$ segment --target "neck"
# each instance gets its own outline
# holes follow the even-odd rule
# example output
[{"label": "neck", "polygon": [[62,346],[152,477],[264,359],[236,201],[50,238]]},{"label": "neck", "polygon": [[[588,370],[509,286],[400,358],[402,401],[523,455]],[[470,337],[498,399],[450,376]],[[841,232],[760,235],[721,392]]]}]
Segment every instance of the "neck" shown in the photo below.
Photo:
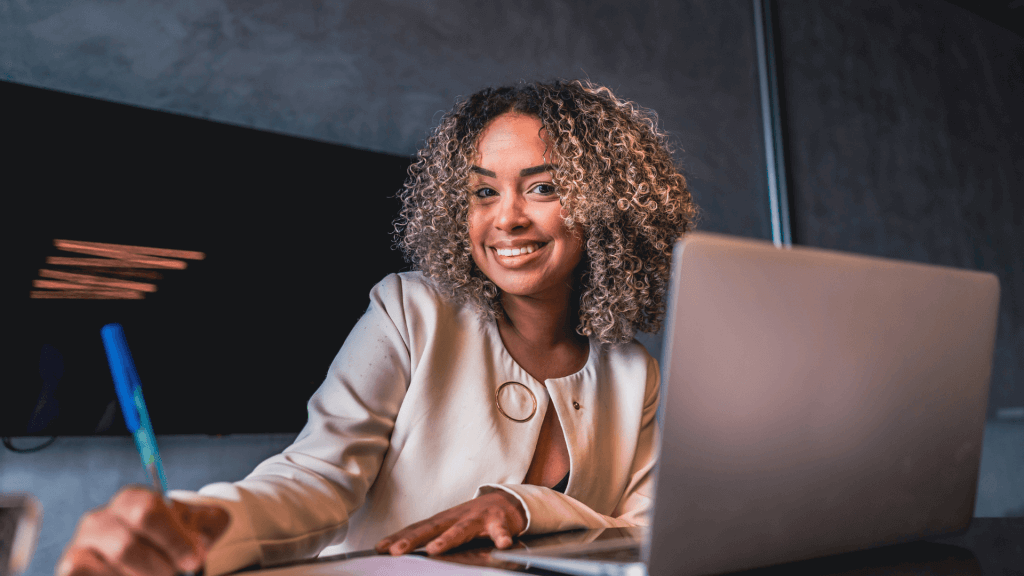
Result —
[{"label": "neck", "polygon": [[506,316],[499,320],[499,326],[507,333],[531,347],[550,349],[560,345],[581,343],[587,339],[577,333],[575,329],[578,322],[578,293],[568,288],[565,292],[544,297],[502,295],[502,305]]}]

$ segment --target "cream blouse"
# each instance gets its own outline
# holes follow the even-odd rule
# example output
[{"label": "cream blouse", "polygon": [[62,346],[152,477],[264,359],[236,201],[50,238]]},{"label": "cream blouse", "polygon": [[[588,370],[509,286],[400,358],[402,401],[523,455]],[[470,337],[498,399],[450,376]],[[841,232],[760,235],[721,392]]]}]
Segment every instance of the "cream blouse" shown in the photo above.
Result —
[{"label": "cream blouse", "polygon": [[[370,308],[351,331],[322,384],[308,402],[309,420],[292,445],[265,461],[241,482],[209,484],[197,492],[171,491],[174,500],[216,503],[232,516],[227,532],[214,544],[206,565],[207,576],[216,576],[256,563],[266,566],[293,559],[372,548],[380,538],[492,490],[504,490],[519,498],[527,513],[527,533],[544,533],[574,528],[646,525],[651,503],[657,448],[658,364],[639,343],[602,347],[592,340],[586,365],[574,375],[539,382],[522,369],[506,351],[494,322],[484,320],[472,306],[458,306],[445,299],[421,273],[390,274],[370,291]],[[531,464],[546,411],[553,408],[561,424],[570,457],[570,477],[565,493],[522,483]],[[526,385],[538,402],[532,418],[520,423],[500,413],[494,397],[501,384],[512,381]],[[521,420],[531,412],[533,400],[523,387],[511,385],[502,390],[502,404],[508,415]]]}]

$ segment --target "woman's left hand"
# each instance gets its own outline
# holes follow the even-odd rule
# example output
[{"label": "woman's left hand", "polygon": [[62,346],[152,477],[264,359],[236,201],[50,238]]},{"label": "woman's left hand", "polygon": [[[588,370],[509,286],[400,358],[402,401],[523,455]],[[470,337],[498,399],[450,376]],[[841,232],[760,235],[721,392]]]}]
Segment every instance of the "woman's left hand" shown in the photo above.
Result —
[{"label": "woman's left hand", "polygon": [[495,490],[409,526],[377,543],[375,548],[378,553],[403,554],[414,550],[425,544],[428,555],[439,554],[476,538],[489,537],[500,550],[511,546],[513,535],[518,535],[526,527],[526,513],[519,501],[513,495],[501,490]]}]

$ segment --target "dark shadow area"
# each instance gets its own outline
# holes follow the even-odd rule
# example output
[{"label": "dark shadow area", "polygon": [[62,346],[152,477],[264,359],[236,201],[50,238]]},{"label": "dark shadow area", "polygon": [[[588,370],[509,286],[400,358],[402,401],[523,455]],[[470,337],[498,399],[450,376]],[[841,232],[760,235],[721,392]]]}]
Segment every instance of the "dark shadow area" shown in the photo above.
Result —
[{"label": "dark shadow area", "polygon": [[[2,294],[5,322],[14,337],[2,351],[9,370],[0,412],[0,436],[126,434],[120,414],[111,411],[114,391],[99,335],[100,326],[114,321],[124,325],[157,434],[297,432],[306,421],[305,404],[322,379],[349,331],[368,306],[368,292],[385,274],[407,269],[400,252],[392,249],[392,224],[401,203],[393,196],[401,189],[409,159],[8,83],[0,83],[0,97],[9,111],[2,138],[8,150],[4,168],[8,201],[4,243],[15,248]],[[54,239],[94,242],[203,252],[204,260],[188,260],[186,269],[107,269],[48,263],[48,258],[93,258],[57,249]],[[94,275],[149,284],[156,289],[138,300],[29,298],[51,272]]]}]

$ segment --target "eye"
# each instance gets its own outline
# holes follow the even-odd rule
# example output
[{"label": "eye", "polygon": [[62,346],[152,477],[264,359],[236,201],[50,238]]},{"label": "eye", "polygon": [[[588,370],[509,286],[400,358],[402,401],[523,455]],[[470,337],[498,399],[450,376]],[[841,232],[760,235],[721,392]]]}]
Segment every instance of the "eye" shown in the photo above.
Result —
[{"label": "eye", "polygon": [[556,189],[554,185],[545,183],[546,184],[539,184],[531,189],[531,192],[544,196],[550,196],[556,194]]},{"label": "eye", "polygon": [[487,187],[483,187],[476,190],[472,193],[478,198],[486,198],[494,196],[497,196],[497,192],[492,189]]}]

